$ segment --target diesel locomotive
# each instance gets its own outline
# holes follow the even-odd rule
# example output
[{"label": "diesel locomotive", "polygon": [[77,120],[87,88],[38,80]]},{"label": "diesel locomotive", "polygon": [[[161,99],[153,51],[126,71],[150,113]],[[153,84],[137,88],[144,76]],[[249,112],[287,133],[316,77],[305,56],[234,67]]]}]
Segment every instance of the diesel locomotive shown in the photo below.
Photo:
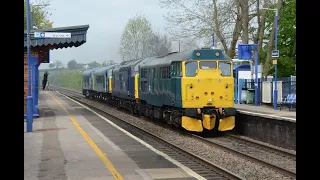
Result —
[{"label": "diesel locomotive", "polygon": [[83,95],[89,98],[98,99],[105,101],[117,107],[127,109],[133,113],[148,117],[154,120],[164,121],[169,124],[194,132],[201,132],[206,131],[210,132],[229,131],[235,127],[235,120],[236,110],[234,107],[234,83],[232,61],[221,49],[196,49],[190,51],[171,53],[165,56],[151,57],[123,62],[118,64],[101,67],[84,71],[82,77],[82,83]]}]

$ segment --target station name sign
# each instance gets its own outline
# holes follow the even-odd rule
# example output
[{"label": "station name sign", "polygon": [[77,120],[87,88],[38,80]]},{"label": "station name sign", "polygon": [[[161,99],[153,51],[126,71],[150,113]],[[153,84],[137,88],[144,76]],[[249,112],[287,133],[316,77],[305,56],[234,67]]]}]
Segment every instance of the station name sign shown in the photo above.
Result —
[{"label": "station name sign", "polygon": [[37,38],[71,38],[71,33],[64,33],[48,32],[34,32],[34,37]]}]

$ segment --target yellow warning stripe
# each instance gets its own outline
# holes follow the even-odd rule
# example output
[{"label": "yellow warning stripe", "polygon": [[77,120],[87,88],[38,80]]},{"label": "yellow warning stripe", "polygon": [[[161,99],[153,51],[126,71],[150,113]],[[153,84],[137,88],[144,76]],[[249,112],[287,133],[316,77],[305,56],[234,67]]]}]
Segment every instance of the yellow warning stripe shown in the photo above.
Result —
[{"label": "yellow warning stripe", "polygon": [[70,119],[73,123],[75,126],[95,151],[100,158],[116,180],[123,180],[123,178],[110,161],[107,157],[106,154],[101,151],[101,150],[93,141],[87,134],[80,126],[76,120],[66,109],[50,92],[47,92],[60,106],[68,115]]}]

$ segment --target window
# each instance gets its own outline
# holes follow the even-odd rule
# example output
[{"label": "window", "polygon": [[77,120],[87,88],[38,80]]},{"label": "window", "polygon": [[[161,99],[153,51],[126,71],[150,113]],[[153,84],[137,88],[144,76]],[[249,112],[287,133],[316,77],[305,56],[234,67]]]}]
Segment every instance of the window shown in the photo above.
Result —
[{"label": "window", "polygon": [[165,77],[165,68],[161,67],[160,70],[160,76],[163,80]]},{"label": "window", "polygon": [[200,60],[200,68],[203,69],[213,69],[217,68],[217,62],[216,61],[212,61],[208,62],[203,61],[201,62]]},{"label": "window", "polygon": [[172,63],[170,67],[171,76],[174,77],[175,77],[175,70],[176,66],[175,68],[175,63]]},{"label": "window", "polygon": [[124,89],[122,81],[123,77],[122,79],[122,74],[119,74],[119,76],[120,88],[122,91],[123,87]]},{"label": "window", "polygon": [[219,68],[222,72],[222,76],[231,76],[231,63],[229,62],[219,62]]},{"label": "window", "polygon": [[176,76],[178,77],[182,77],[182,63],[181,62],[177,62],[176,67]]},{"label": "window", "polygon": [[147,78],[147,69],[141,69],[141,78]]},{"label": "window", "polygon": [[103,83],[103,78],[104,80],[103,76],[96,76],[96,83]]},{"label": "window", "polygon": [[163,79],[169,79],[171,77],[170,72],[170,68],[172,67],[169,66],[167,67],[161,67],[160,70],[160,78]]},{"label": "window", "polygon": [[196,72],[198,68],[198,62],[196,61],[187,61],[189,62],[185,62],[186,72],[186,76],[189,77],[194,77],[196,74]]},{"label": "window", "polygon": [[156,80],[158,77],[158,70],[159,72],[158,68],[155,68],[154,73],[154,79]]},{"label": "window", "polygon": [[150,73],[153,79],[155,76],[155,68],[150,69],[151,72]]},{"label": "window", "polygon": [[182,75],[182,67],[181,62],[173,62],[170,69],[171,71],[171,75],[174,77],[181,77]]},{"label": "window", "polygon": [[150,82],[151,80],[151,92],[154,93],[154,87],[155,73],[155,68],[152,68],[151,70],[151,74],[152,76]]},{"label": "window", "polygon": [[148,85],[147,81],[141,81],[141,87],[140,85],[141,89],[141,92],[147,92],[148,90]]},{"label": "window", "polygon": [[168,72],[169,67],[161,67],[160,69],[161,73],[161,77],[162,79],[166,79],[169,78],[169,74],[168,76],[169,70]]},{"label": "window", "polygon": [[96,76],[96,83],[98,84],[102,84],[103,87],[105,87],[105,85],[104,76],[102,75],[98,76]]}]

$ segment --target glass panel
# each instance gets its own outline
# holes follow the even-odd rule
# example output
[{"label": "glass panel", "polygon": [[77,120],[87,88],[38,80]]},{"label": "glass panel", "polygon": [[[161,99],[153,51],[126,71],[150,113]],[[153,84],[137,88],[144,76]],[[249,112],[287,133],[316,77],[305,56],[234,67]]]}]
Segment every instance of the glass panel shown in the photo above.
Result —
[{"label": "glass panel", "polygon": [[216,61],[206,62],[202,61],[204,62],[200,62],[200,68],[203,69],[208,69],[217,68],[217,64]]},{"label": "glass panel", "polygon": [[198,68],[198,62],[194,61],[192,61],[194,62],[190,61],[185,63],[186,69],[186,76],[189,77],[194,77],[196,74],[196,72]]},{"label": "glass panel", "polygon": [[219,68],[222,72],[222,76],[231,76],[231,63],[229,62],[219,62]]}]

